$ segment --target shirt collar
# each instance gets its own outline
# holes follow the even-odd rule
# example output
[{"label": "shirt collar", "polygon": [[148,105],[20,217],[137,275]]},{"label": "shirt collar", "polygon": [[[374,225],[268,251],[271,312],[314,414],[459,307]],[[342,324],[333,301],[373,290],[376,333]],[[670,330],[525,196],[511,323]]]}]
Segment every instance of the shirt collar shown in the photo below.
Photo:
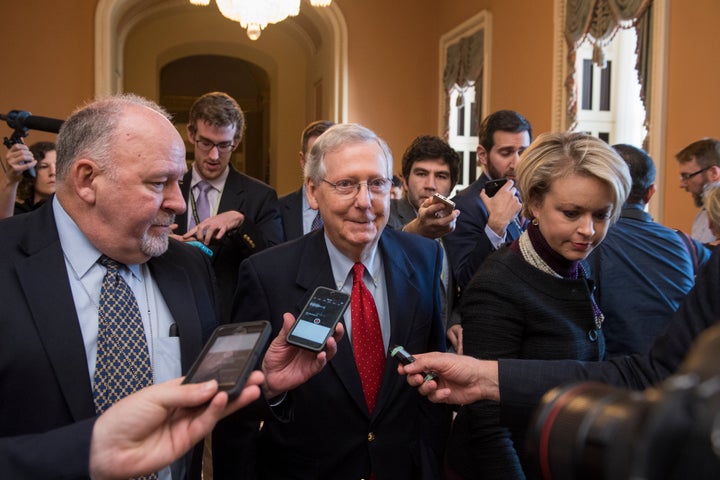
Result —
[{"label": "shirt collar", "polygon": [[230,168],[229,164],[220,176],[212,180],[203,178],[199,173],[193,163],[191,184],[191,188],[195,188],[196,185],[201,181],[206,181],[212,185],[217,191],[222,192],[229,173]]}]

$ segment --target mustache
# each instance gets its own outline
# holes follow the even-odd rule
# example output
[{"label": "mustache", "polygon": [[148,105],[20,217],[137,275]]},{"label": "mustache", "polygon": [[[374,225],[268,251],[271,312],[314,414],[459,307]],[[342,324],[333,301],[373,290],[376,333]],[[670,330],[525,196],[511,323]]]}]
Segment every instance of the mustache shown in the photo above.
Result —
[{"label": "mustache", "polygon": [[153,224],[158,225],[164,225],[168,226],[175,223],[175,214],[166,212],[161,212],[154,218]]}]

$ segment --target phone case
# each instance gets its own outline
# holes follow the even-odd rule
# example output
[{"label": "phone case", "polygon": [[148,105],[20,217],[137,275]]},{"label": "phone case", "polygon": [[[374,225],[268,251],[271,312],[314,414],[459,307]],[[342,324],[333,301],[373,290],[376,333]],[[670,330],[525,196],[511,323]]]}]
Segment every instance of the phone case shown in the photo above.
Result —
[{"label": "phone case", "polygon": [[491,180],[486,183],[484,188],[487,196],[490,197],[494,196],[499,190],[508,180],[507,178],[500,178],[502,179]]},{"label": "phone case", "polygon": [[208,354],[210,350],[219,338],[231,336],[238,333],[243,334],[259,334],[249,354],[238,367],[238,371],[232,386],[226,386],[217,378],[221,390],[227,392],[230,399],[237,397],[244,387],[248,377],[257,364],[260,357],[267,345],[271,332],[271,326],[269,321],[262,321],[248,322],[222,325],[216,328],[186,376],[183,383],[199,383],[207,380],[206,378],[196,379],[197,374],[205,358]]}]

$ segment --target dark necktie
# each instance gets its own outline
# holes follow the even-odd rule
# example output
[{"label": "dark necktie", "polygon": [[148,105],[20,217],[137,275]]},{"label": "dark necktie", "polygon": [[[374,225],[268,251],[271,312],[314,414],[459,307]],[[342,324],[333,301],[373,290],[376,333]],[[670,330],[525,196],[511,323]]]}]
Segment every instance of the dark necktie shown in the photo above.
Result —
[{"label": "dark necktie", "polygon": [[381,382],[385,361],[385,355],[378,313],[373,297],[366,287],[363,281],[364,266],[360,263],[356,263],[353,267],[353,285],[351,295],[352,341],[355,359],[362,384],[364,394],[369,411],[373,412]]},{"label": "dark necktie", "polygon": [[311,231],[314,231],[322,227],[324,223],[319,211],[317,211],[316,215],[313,220],[311,226]]},{"label": "dark necktie", "polygon": [[93,392],[96,413],[100,414],[120,399],[153,383],[151,364],[141,316],[134,294],[119,272],[121,264],[103,255],[98,262],[107,268],[103,281],[100,295],[98,315],[99,319],[96,364],[94,376],[95,385]]},{"label": "dark necktie", "polygon": [[201,222],[211,216],[211,209],[208,194],[214,187],[204,179],[196,184],[198,190],[197,197],[194,206],[193,214],[191,217],[190,228],[194,227]]}]

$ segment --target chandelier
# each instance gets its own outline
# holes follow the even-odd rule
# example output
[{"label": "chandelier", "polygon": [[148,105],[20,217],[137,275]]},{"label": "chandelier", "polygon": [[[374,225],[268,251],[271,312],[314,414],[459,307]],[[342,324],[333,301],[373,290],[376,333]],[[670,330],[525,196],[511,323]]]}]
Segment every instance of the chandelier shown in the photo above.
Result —
[{"label": "chandelier", "polygon": [[[241,27],[246,29],[248,37],[252,40],[258,40],[263,29],[269,24],[281,22],[290,16],[298,16],[301,0],[216,0],[217,7],[222,15],[229,19],[240,23]],[[315,7],[325,7],[330,5],[332,0],[310,0],[311,5]],[[189,0],[192,5],[209,6],[210,0]]]}]

